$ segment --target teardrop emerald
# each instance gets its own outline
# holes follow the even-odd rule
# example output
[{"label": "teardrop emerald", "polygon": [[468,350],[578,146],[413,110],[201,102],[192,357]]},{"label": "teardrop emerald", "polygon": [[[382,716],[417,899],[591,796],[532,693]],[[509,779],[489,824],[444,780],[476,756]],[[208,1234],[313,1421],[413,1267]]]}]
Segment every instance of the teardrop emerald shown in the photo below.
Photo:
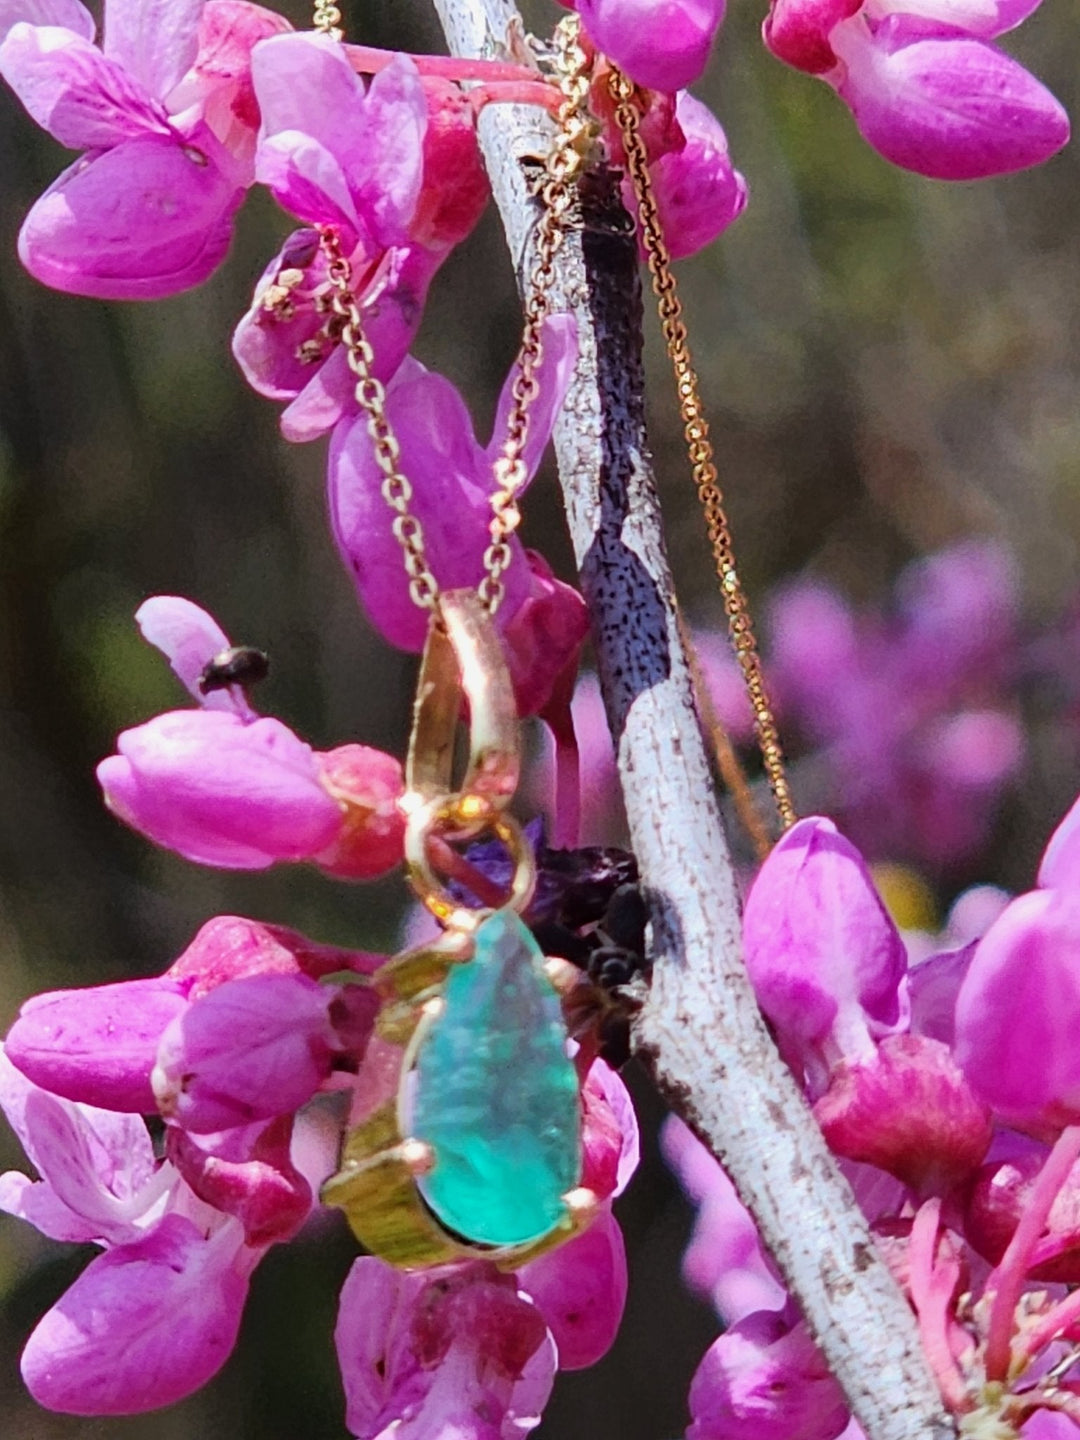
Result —
[{"label": "teardrop emerald", "polygon": [[443,1225],[471,1242],[505,1247],[530,1242],[548,1233],[564,1215],[562,1196],[578,1184],[580,1169],[579,1105],[576,1072],[566,1053],[566,1033],[558,997],[544,971],[544,955],[523,922],[511,910],[498,911],[476,928],[474,959],[451,969],[443,990],[445,1006],[422,1045],[416,1060],[412,1134],[434,1148],[435,1166],[419,1183],[422,1195]]}]

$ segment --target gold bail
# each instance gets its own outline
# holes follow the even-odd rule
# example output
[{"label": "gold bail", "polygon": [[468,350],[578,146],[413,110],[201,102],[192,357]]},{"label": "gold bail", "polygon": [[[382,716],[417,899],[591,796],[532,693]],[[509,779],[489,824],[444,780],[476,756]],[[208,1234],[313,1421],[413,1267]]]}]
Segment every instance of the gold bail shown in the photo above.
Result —
[{"label": "gold bail", "polygon": [[[457,590],[442,593],[433,612],[422,661],[406,768],[406,792],[400,804],[406,815],[405,857],[409,878],[420,900],[450,929],[471,930],[485,913],[461,905],[439,877],[431,860],[432,841],[464,842],[490,829],[509,850],[515,868],[507,903],[519,911],[529,902],[535,879],[532,851],[516,822],[505,811],[517,788],[521,767],[520,734],[513,686],[500,638],[491,616],[475,591]],[[456,731],[466,702],[468,709],[468,752],[464,778],[455,786],[453,768]]]}]

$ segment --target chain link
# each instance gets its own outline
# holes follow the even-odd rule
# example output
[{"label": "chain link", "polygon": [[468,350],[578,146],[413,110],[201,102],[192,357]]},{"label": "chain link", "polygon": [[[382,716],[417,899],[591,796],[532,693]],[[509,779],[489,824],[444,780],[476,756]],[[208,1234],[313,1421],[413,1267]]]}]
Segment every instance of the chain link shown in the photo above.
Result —
[{"label": "chain link", "polygon": [[788,829],[797,819],[788,782],[778,728],[766,686],[753,628],[749,604],[736,568],[733,543],[700,394],[700,384],[693,365],[682,309],[650,178],[633,83],[613,67],[608,83],[638,204],[639,225],[648,260],[662,328],[673,370],[693,477],[702,508],[733,645],[753,711],[759,747],[783,828]]},{"label": "chain link", "polygon": [[524,456],[528,436],[531,407],[539,392],[537,373],[543,360],[542,327],[550,308],[550,294],[555,275],[555,260],[564,238],[567,220],[576,198],[576,183],[594,142],[594,127],[587,110],[589,61],[580,43],[580,21],[574,13],[564,18],[555,29],[552,65],[563,98],[556,116],[557,135],[546,162],[544,179],[538,191],[543,209],[537,233],[536,254],[524,302],[524,325],[511,394],[512,403],[508,419],[507,438],[494,468],[496,488],[492,498],[491,542],[484,556],[485,575],[477,592],[491,615],[495,613],[504,595],[503,576],[513,556],[508,542],[521,520],[516,497],[529,478]]},{"label": "chain link", "polygon": [[[532,406],[540,390],[538,372],[543,360],[542,328],[549,311],[556,258],[576,195],[575,184],[592,146],[593,126],[586,109],[589,85],[587,57],[579,42],[580,27],[577,15],[570,15],[557,26],[552,66],[563,97],[557,116],[557,132],[539,192],[543,208],[537,234],[536,257],[525,298],[523,333],[512,384],[506,441],[493,467],[495,486],[491,496],[490,542],[483,556],[484,574],[476,592],[488,613],[494,616],[505,594],[503,577],[514,555],[509,542],[522,520],[516,497],[529,478],[524,458]],[[400,469],[400,448],[385,412],[385,389],[373,373],[374,353],[364,331],[360,304],[352,289],[351,267],[333,227],[323,226],[319,232],[331,286],[330,306],[342,323],[341,340],[355,385],[355,399],[364,415],[382,478],[381,495],[395,514],[392,531],[402,549],[412,601],[422,609],[437,610],[439,585],[428,563],[421,521],[411,512],[412,486]],[[316,0],[315,26],[339,38],[340,12],[325,0]]]},{"label": "chain link", "polygon": [[342,12],[334,0],[315,0],[313,16],[313,27],[316,32],[327,35],[338,42],[344,39],[344,33],[341,25],[342,19]]}]

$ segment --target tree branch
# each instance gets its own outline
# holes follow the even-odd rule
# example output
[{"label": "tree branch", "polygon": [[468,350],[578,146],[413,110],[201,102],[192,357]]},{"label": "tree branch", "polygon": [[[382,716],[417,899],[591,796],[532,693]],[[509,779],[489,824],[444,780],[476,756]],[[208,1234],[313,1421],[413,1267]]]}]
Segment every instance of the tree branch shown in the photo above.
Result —
[{"label": "tree branch", "polygon": [[[645,428],[641,290],[632,226],[619,200],[617,177],[602,171],[589,178],[581,230],[568,237],[560,252],[553,304],[577,316],[581,359],[554,442],[583,592],[591,614],[602,689],[616,747],[632,840],[652,909],[655,968],[651,995],[636,1025],[638,1051],[667,1100],[721,1160],[745,1202],[870,1440],[940,1440],[954,1434],[923,1356],[911,1311],[874,1248],[866,1222],[763,1024],[741,960],[739,902],[694,707],[690,675],[681,645]],[[530,246],[538,214],[527,177],[550,146],[551,124],[538,112],[514,106],[488,106],[481,116],[481,144],[520,280],[528,275]],[[459,56],[502,58],[506,37],[521,20],[510,0],[434,0],[452,51]]]}]

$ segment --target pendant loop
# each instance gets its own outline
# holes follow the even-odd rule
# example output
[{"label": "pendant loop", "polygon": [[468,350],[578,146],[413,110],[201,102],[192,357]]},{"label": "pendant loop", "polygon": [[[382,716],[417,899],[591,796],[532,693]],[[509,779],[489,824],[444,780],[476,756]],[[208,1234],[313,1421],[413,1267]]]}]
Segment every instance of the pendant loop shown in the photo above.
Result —
[{"label": "pendant loop", "polygon": [[[448,928],[470,931],[484,915],[461,904],[439,877],[432,856],[432,841],[465,842],[491,830],[507,847],[515,868],[508,903],[519,912],[531,897],[536,873],[531,849],[518,826],[505,811],[516,789],[520,771],[519,729],[513,685],[493,620],[474,591],[457,590],[442,593],[431,622],[423,656],[406,770],[406,793],[401,803],[406,815],[405,859],[410,881],[422,903]],[[468,754],[464,778],[455,786],[453,779],[455,739],[465,704],[468,710]]]},{"label": "pendant loop", "polygon": [[[456,590],[442,593],[431,622],[423,656],[406,767],[406,793],[401,803],[407,815],[427,803],[459,794],[463,802],[486,801],[488,809],[503,810],[515,793],[520,773],[520,750],[516,700],[501,641],[490,616],[474,591]],[[453,783],[454,747],[464,699],[468,703],[469,741],[466,775],[458,786]]]}]

